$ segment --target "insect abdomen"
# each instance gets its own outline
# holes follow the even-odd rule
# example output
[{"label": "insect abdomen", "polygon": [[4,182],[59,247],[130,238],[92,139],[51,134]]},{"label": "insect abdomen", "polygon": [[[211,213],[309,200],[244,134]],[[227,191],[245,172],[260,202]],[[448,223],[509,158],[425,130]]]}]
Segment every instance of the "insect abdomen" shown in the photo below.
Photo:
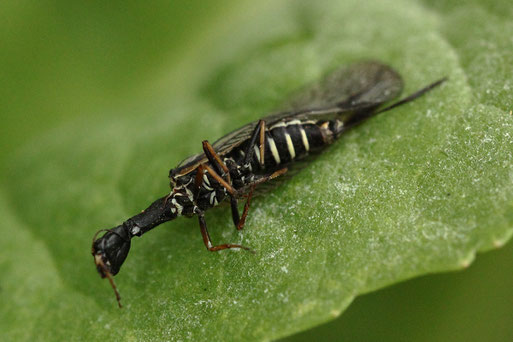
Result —
[{"label": "insect abdomen", "polygon": [[[321,148],[331,143],[338,134],[338,129],[343,125],[338,120],[324,121],[309,121],[292,120],[277,123],[267,128],[265,136],[264,146],[265,150],[264,155],[264,169],[271,169],[285,165],[295,160],[300,159],[308,154]],[[254,164],[260,163],[260,155],[258,149],[258,143],[255,146]]]}]

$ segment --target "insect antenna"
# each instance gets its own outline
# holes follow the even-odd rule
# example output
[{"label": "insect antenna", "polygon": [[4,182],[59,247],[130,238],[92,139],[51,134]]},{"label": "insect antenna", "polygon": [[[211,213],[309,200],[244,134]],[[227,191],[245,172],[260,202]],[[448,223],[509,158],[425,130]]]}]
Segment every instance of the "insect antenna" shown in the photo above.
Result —
[{"label": "insect antenna", "polygon": [[118,290],[113,278],[112,274],[110,272],[105,266],[103,262],[99,256],[95,257],[97,265],[97,266],[101,267],[102,270],[104,274],[108,279],[115,294],[118,304],[119,308],[122,308],[121,299],[121,297]]},{"label": "insect antenna", "polygon": [[440,85],[445,82],[449,78],[445,77],[423,88],[404,98],[374,113],[374,115],[379,114],[385,112],[402,105],[412,101],[418,98],[434,88]]},{"label": "insect antenna", "polygon": [[114,291],[119,308],[122,308],[121,299],[121,297],[118,291],[115,283],[113,277],[109,271],[108,272],[107,270],[106,275]]}]

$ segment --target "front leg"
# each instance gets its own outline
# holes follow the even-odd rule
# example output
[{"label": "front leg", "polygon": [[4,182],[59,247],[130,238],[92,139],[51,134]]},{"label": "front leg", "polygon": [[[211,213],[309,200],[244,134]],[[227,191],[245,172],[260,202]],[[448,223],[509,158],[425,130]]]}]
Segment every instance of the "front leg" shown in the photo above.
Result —
[{"label": "front leg", "polygon": [[[211,175],[219,182],[228,190],[229,194],[233,221],[238,230],[242,229],[244,225],[245,219],[247,214],[247,210],[246,208],[242,216],[242,221],[239,215],[238,208],[238,203],[237,199],[234,195],[233,189],[231,192],[221,181],[220,178],[226,181],[226,183],[231,184],[230,174],[229,169],[225,163],[221,159],[212,146],[206,139],[203,143],[203,148],[204,152],[217,175]],[[256,130],[252,133],[255,138],[258,133],[258,129],[262,125],[258,125]],[[250,197],[249,196],[244,208],[249,207]],[[197,186],[200,186],[199,180],[197,174],[196,181]],[[219,175],[223,174],[224,178]],[[201,175],[202,178],[203,171]]]},{"label": "front leg", "polygon": [[207,158],[215,171],[220,175],[224,174],[225,180],[229,183],[231,183],[230,175],[229,170],[225,163],[221,160],[220,156],[216,153],[212,145],[206,140],[202,142],[204,152]]}]

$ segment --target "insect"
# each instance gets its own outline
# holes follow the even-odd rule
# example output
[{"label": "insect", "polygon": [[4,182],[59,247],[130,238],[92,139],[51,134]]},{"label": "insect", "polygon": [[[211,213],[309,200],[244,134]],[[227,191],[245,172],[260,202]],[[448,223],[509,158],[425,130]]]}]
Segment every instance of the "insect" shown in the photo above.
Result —
[{"label": "insect", "polygon": [[[237,248],[251,251],[248,247],[229,243],[215,245],[210,238],[204,216],[205,211],[224,201],[230,202],[234,226],[239,230],[243,229],[255,188],[259,185],[270,181],[292,171],[299,160],[319,152],[338,139],[342,133],[371,117],[411,101],[444,82],[445,78],[439,80],[391,105],[381,109],[382,104],[400,95],[403,85],[400,75],[389,66],[376,62],[362,62],[336,70],[319,82],[299,92],[288,102],[285,110],[248,124],[226,135],[212,144],[203,140],[203,152],[186,159],[169,172],[171,193],[155,201],[146,209],[114,228],[100,230],[93,236],[92,253],[97,270],[102,278],[108,278],[121,308],[120,296],[113,279],[128,255],[132,237],[141,236],[158,225],[181,216],[197,216],[204,243],[209,252]],[[244,210],[239,214],[238,201],[245,198]],[[98,238],[102,231],[106,233]]]}]

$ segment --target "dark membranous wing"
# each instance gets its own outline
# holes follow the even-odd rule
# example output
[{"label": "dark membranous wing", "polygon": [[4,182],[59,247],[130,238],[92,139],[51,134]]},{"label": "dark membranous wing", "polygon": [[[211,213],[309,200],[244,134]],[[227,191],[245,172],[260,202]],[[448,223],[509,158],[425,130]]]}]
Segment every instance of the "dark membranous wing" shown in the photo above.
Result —
[{"label": "dark membranous wing", "polygon": [[[378,62],[369,61],[357,63],[347,67],[340,68],[330,73],[321,80],[298,91],[282,107],[282,111],[263,117],[268,127],[280,121],[293,119],[306,120],[327,120],[339,117],[350,119],[359,113],[367,112],[398,96],[402,89],[403,83],[399,74],[390,67]],[[250,137],[259,120],[247,124],[217,140],[213,146],[219,155],[224,155],[250,138]],[[177,169],[189,169],[207,160],[201,152],[186,159],[179,164]]]},{"label": "dark membranous wing", "polygon": [[[373,61],[355,63],[348,67],[340,68],[330,73],[321,80],[298,91],[280,108],[284,109],[263,118],[269,127],[281,120],[290,119],[310,119],[314,120],[329,119],[363,110],[376,108],[399,95],[404,85],[399,74],[389,66]],[[258,121],[254,121],[226,135],[215,142],[214,146],[220,154],[238,145],[249,138]]]},{"label": "dark membranous wing", "polygon": [[366,61],[353,64],[347,67],[337,69],[328,74],[318,82],[308,86],[300,90],[292,96],[282,107],[288,110],[302,111],[309,109],[337,107],[348,110],[357,107],[378,106],[396,97],[401,93],[403,86],[403,82],[401,77],[397,72],[387,65],[374,61]]}]

